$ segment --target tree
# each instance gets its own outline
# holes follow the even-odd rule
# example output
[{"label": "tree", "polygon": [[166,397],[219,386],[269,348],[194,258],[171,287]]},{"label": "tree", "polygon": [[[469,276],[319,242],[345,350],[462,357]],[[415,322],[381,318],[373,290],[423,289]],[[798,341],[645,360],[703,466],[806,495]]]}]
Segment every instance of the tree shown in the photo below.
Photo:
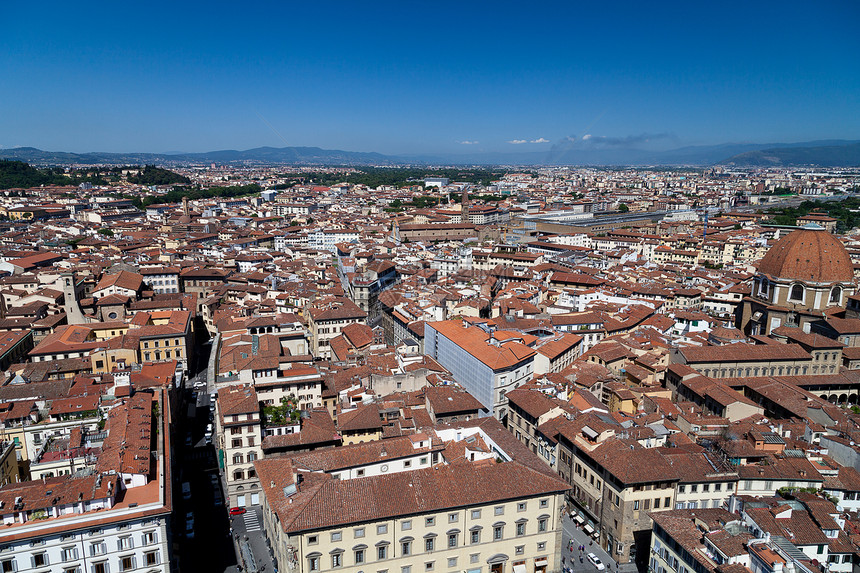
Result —
[{"label": "tree", "polygon": [[622,213],[625,213],[629,211],[629,209],[627,205],[623,203],[621,203],[620,205],[619,203],[618,211]]},{"label": "tree", "polygon": [[114,237],[114,233],[111,229],[107,228],[102,228],[98,230],[98,233],[104,236],[110,237]]}]

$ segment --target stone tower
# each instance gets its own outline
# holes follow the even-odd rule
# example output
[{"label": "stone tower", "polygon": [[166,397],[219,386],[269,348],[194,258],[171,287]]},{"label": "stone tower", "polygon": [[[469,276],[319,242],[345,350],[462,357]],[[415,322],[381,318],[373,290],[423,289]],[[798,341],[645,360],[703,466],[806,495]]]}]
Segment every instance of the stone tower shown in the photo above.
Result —
[{"label": "stone tower", "polygon": [[67,318],[67,323],[71,325],[76,324],[83,324],[87,322],[84,316],[80,306],[77,294],[76,283],[74,273],[71,272],[61,273],[61,278],[64,297],[64,308]]}]

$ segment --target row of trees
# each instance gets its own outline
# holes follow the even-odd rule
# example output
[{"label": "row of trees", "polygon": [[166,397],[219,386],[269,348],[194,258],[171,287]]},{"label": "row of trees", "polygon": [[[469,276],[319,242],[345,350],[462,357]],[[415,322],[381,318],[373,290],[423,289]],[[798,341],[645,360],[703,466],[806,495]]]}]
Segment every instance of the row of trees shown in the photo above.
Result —
[{"label": "row of trees", "polygon": [[148,196],[144,198],[136,198],[132,201],[140,210],[154,204],[173,203],[181,202],[184,197],[188,197],[190,200],[214,198],[231,198],[247,196],[259,194],[262,189],[258,184],[250,184],[239,186],[226,186],[212,187],[204,189],[198,187],[194,188],[190,187],[175,187],[170,191],[162,195]]},{"label": "row of trees", "polygon": [[101,177],[86,171],[74,171],[68,174],[61,168],[54,168],[38,169],[24,162],[13,160],[0,160],[0,189],[39,187],[43,185],[78,185],[84,182],[88,182],[94,185],[102,185],[108,183]]},{"label": "row of trees", "polygon": [[[506,170],[481,168],[470,169],[454,168],[429,169],[425,168],[398,168],[364,167],[355,172],[346,174],[340,173],[313,172],[297,177],[297,183],[313,183],[321,185],[330,185],[342,182],[365,185],[372,188],[383,186],[391,186],[400,187],[410,185],[423,185],[424,178],[447,178],[452,181],[461,181],[485,185],[489,185],[491,181],[501,178],[506,172]],[[291,184],[284,184],[275,187],[281,189],[290,188]]]}]

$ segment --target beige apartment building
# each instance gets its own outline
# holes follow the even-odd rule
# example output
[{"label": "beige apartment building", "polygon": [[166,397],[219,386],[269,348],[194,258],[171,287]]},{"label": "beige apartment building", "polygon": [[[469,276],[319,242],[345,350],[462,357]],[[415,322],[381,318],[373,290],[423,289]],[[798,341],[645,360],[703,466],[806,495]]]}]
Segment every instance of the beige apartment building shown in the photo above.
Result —
[{"label": "beige apartment building", "polygon": [[220,390],[216,405],[216,446],[222,453],[224,461],[224,470],[230,507],[241,507],[258,504],[260,492],[254,462],[262,456],[262,423],[260,417],[260,402],[253,387],[227,387]]},{"label": "beige apartment building", "polygon": [[334,570],[351,573],[373,569],[399,573],[416,573],[454,570],[475,573],[541,573],[558,570],[562,529],[558,518],[568,484],[515,462],[446,466],[340,481],[327,474],[295,471],[288,459],[267,459],[256,462],[265,494],[264,523],[279,563],[296,572],[324,572]]}]

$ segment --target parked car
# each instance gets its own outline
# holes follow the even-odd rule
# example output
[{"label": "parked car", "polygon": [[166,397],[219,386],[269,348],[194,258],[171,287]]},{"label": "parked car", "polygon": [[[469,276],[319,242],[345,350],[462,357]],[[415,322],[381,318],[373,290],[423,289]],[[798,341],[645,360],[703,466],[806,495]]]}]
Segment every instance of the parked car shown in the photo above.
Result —
[{"label": "parked car", "polygon": [[189,431],[186,435],[185,442],[185,446],[190,447],[193,445],[192,435]]},{"label": "parked car", "polygon": [[191,497],[191,492],[190,483],[188,482],[183,482],[181,487],[182,491],[182,496],[184,500],[189,500]]},{"label": "parked car", "polygon": [[246,513],[246,508],[244,507],[232,507],[229,511],[230,516],[234,516],[241,515]]},{"label": "parked car", "polygon": [[587,556],[588,561],[599,571],[604,571],[605,567],[601,560],[593,553],[588,553]]}]

